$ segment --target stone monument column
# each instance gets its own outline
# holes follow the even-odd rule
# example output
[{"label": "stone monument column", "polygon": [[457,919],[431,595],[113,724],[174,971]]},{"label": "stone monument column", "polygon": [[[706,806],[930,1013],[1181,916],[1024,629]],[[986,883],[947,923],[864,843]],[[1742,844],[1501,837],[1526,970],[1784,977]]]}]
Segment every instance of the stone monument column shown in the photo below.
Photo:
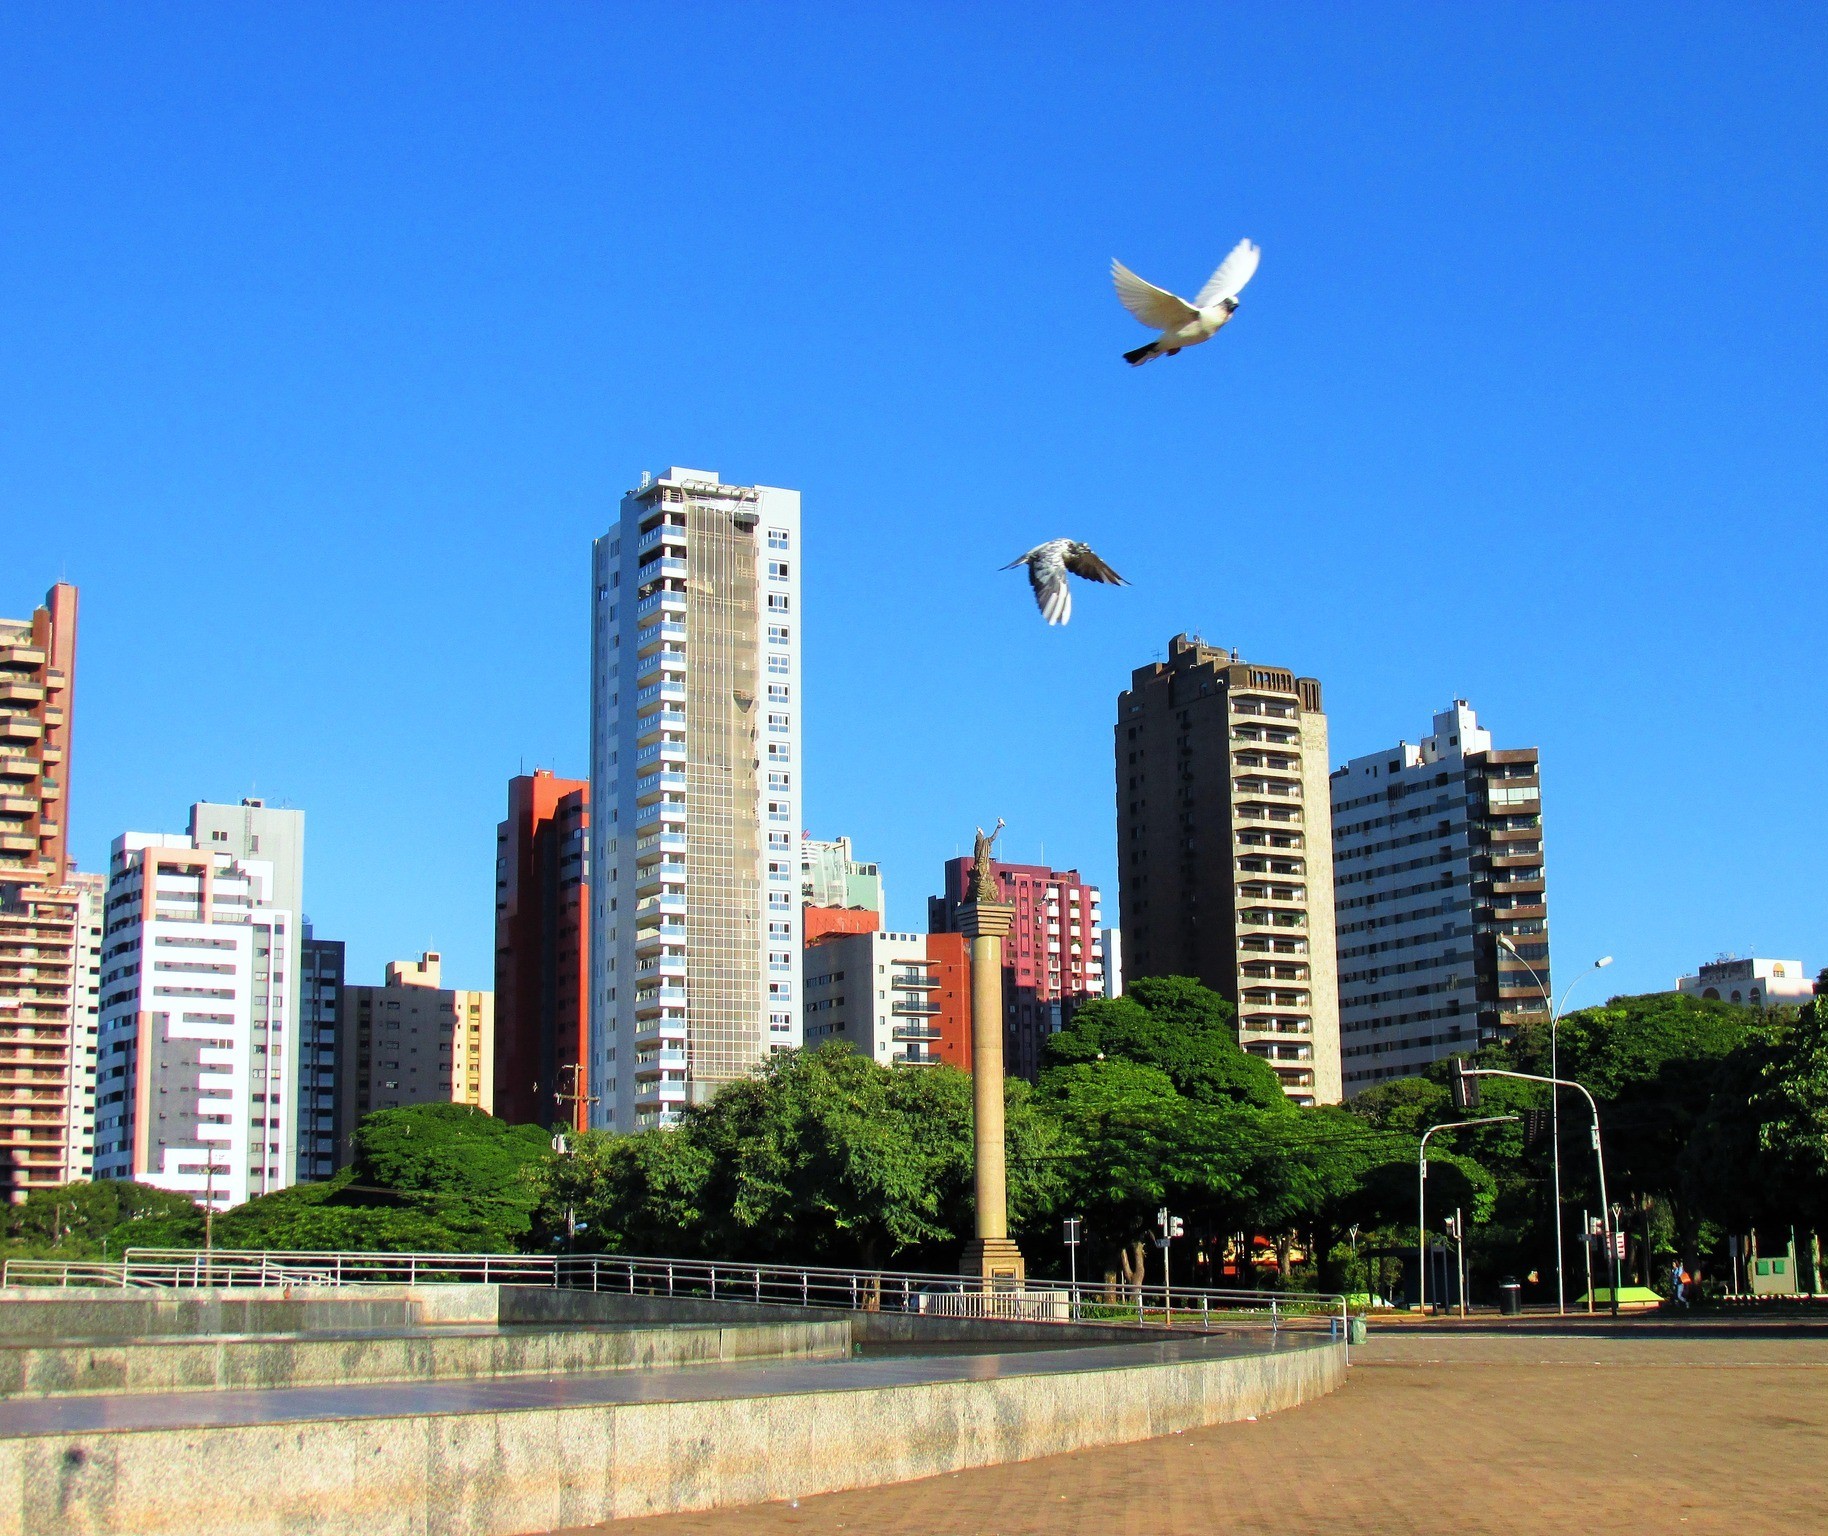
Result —
[{"label": "stone monument column", "polygon": [[998,900],[990,852],[996,835],[977,830],[976,857],[967,903],[959,910],[959,930],[969,939],[972,970],[972,1053],[975,1183],[975,1239],[966,1245],[961,1261],[961,1273],[981,1280],[985,1289],[1021,1289],[1025,1282],[1025,1264],[1019,1248],[1008,1236],[1004,1090],[1004,1019],[1002,941],[1013,928],[1014,906]]}]

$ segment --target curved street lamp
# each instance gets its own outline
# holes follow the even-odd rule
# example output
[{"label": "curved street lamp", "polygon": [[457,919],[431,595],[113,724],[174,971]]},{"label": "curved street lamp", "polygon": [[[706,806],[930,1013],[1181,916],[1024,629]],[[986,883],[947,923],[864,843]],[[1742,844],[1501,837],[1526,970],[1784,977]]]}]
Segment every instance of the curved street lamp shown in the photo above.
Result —
[{"label": "curved street lamp", "polygon": [[[1575,987],[1612,963],[1613,956],[1600,956],[1565,989],[1559,1002],[1553,1002],[1543,978],[1521,954],[1509,935],[1500,933],[1497,937],[1498,944],[1529,971],[1546,1005],[1551,1007],[1551,1048],[1550,1079],[1558,1078],[1558,1025],[1562,1010]],[[1559,1170],[1559,1087],[1552,1088],[1552,1156],[1558,1315],[1566,1316],[1563,1259],[1563,1217]]]}]

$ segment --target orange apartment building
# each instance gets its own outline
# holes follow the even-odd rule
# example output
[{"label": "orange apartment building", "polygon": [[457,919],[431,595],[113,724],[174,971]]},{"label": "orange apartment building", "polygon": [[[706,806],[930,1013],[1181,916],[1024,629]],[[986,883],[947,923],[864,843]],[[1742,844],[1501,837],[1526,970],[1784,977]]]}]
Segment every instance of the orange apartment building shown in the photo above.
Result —
[{"label": "orange apartment building", "polygon": [[59,582],[28,620],[0,620],[0,1196],[17,1203],[35,1188],[50,1188],[87,1174],[82,1150],[90,1135],[78,1121],[93,1091],[94,1053],[86,937],[94,922],[95,890],[74,880],[68,855],[68,804],[78,599],[76,587]]}]

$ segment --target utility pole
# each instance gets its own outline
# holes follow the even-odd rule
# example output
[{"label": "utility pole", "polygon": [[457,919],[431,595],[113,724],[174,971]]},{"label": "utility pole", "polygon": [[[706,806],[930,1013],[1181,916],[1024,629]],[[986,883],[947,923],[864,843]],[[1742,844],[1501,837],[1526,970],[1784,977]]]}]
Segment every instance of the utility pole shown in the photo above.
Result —
[{"label": "utility pole", "polygon": [[580,1088],[580,1075],[584,1069],[582,1063],[568,1063],[560,1068],[561,1074],[569,1074],[568,1088],[556,1090],[554,1094],[555,1105],[572,1105],[570,1119],[574,1130],[581,1131],[588,1127],[578,1122],[587,1119],[588,1108],[600,1102],[600,1096],[584,1093]]}]

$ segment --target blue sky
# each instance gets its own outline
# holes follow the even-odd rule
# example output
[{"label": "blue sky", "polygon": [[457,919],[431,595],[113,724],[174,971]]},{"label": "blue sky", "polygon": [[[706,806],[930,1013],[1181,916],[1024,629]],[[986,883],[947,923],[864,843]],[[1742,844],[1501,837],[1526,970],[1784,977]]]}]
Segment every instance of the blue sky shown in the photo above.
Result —
[{"label": "blue sky", "polygon": [[[1825,674],[1820,615],[1827,480],[1828,21],[1816,6],[1156,8],[278,5],[8,6],[0,20],[0,613],[22,615],[59,576],[83,591],[72,830],[88,868],[122,828],[178,829],[190,800],[258,793],[308,810],[308,908],[319,930],[350,940],[352,978],[435,944],[458,984],[490,984],[493,827],[518,768],[585,769],[588,545],[639,473],[679,462],[804,492],[809,818],[816,834],[848,833],[885,867],[894,924],[912,927],[973,822],[1006,816],[1008,854],[1074,865],[1115,893],[1111,730],[1116,692],[1181,629],[1323,680],[1336,760],[1425,733],[1432,710],[1467,696],[1504,744],[1542,747],[1554,952],[1561,972],[1610,951],[1616,989],[1650,989],[1724,948],[1828,962],[1824,933]],[[1188,292],[1241,234],[1265,251],[1239,320],[1211,346],[1132,372],[1117,355],[1146,338],[1109,293],[1109,258]],[[1082,593],[1070,629],[1045,630],[1005,560],[1056,533],[1088,537],[1135,587]]]}]

